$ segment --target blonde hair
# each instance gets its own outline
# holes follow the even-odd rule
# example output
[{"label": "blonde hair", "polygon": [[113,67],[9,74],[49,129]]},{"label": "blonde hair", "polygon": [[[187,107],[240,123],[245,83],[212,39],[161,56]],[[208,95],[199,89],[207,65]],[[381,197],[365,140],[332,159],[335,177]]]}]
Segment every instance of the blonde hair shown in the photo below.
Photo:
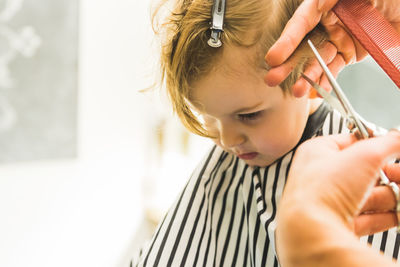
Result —
[{"label": "blonde hair", "polygon": [[[170,0],[163,0],[153,14],[153,27],[162,40],[161,53],[161,80],[165,82],[166,88],[174,110],[186,128],[198,135],[210,137],[203,125],[193,113],[189,105],[191,85],[197,80],[207,75],[222,53],[225,46],[231,45],[256,48],[255,56],[260,66],[268,68],[264,62],[265,53],[279,37],[286,24],[302,0],[226,0],[226,10],[224,20],[224,31],[221,36],[223,45],[219,48],[212,48],[206,43],[210,37],[210,25],[213,0],[174,0],[173,8],[161,23],[158,19]],[[291,74],[280,86],[284,92],[290,92],[290,88],[297,79],[312,55],[307,47],[303,42],[292,56],[296,57],[299,63]],[[326,39],[326,32],[319,26],[306,37],[312,40],[318,46]]]}]

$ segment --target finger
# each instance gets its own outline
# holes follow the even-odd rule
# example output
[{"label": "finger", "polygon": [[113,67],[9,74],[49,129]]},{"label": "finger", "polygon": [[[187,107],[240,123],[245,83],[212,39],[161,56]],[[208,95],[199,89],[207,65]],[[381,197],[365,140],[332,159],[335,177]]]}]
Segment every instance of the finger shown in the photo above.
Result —
[{"label": "finger", "polygon": [[393,227],[397,226],[397,218],[394,212],[384,212],[386,213],[364,214],[359,216],[355,218],[354,225],[354,230],[356,235],[361,236],[369,235],[380,232],[385,231]]},{"label": "finger", "polygon": [[335,144],[338,150],[343,150],[358,142],[358,141],[357,137],[353,134],[338,134],[336,135],[332,135],[330,136],[333,141]]},{"label": "finger", "polygon": [[[295,97],[301,97],[308,93],[312,87],[310,83],[308,83],[305,79],[301,77],[295,83],[292,87],[292,92]],[[315,58],[304,72],[305,75],[315,82],[319,82],[319,80],[323,71],[318,62]]]},{"label": "finger", "polygon": [[[340,22],[339,23],[342,27],[347,33],[347,37],[348,35],[352,40],[353,44],[355,48],[355,56],[356,54],[355,62],[357,62],[363,59],[368,55],[368,51],[361,45],[357,38],[356,39],[347,28]],[[347,64],[349,64],[348,62]]]},{"label": "finger", "polygon": [[325,26],[325,27],[333,25],[339,22],[339,19],[336,15],[332,10],[328,11],[329,12],[324,13],[321,19],[321,24]]},{"label": "finger", "polygon": [[[341,54],[337,54],[333,61],[329,64],[328,63],[328,67],[335,78],[337,77],[340,71],[344,68],[346,64]],[[320,85],[329,92],[332,90],[332,87],[326,75],[324,73],[321,79]]]},{"label": "finger", "polygon": [[321,19],[321,24],[326,28],[324,29],[328,32],[329,38],[338,48],[339,52],[343,54],[346,61],[346,64],[350,64],[356,61],[360,61],[368,55],[368,53],[355,37],[351,33],[337,17],[332,11],[326,12]]},{"label": "finger", "polygon": [[392,181],[398,183],[400,183],[400,164],[398,163],[391,163],[384,166],[383,169],[388,178]]},{"label": "finger", "polygon": [[[323,73],[323,70],[315,57],[310,63],[308,67],[304,70],[304,74],[314,81],[320,84],[320,80]],[[331,64],[337,54],[337,49],[333,44],[329,42],[325,42],[319,50],[320,55],[327,64]],[[305,79],[301,78],[292,86],[292,92],[295,97],[301,97],[308,93],[311,87],[311,86]]]},{"label": "finger", "polygon": [[293,53],[307,33],[309,32],[317,25],[321,18],[322,12],[318,10],[318,0],[306,0],[300,5],[286,25],[281,35],[274,45],[271,47],[266,56],[266,62],[271,66],[276,66],[281,64],[288,59],[291,54]]},{"label": "finger", "polygon": [[372,169],[376,171],[381,168],[386,160],[392,158],[398,157],[400,154],[400,132],[396,131],[391,131],[384,136],[362,140],[347,148],[342,152],[344,152],[343,157],[351,159],[354,166],[367,166]]},{"label": "finger", "polygon": [[346,64],[350,64],[355,62],[356,60],[357,55],[356,46],[354,41],[352,37],[346,30],[343,26],[337,23],[333,25],[325,27],[329,35],[329,40],[337,47],[338,51],[342,54]]},{"label": "finger", "polygon": [[293,84],[292,91],[294,96],[299,98],[302,97],[310,91],[312,87],[307,81],[302,78],[298,79],[294,85]]},{"label": "finger", "polygon": [[315,146],[316,147],[337,151],[339,151],[345,149],[349,147],[355,143],[359,141],[358,140],[354,134],[340,134],[336,135],[332,135],[321,137],[317,137],[313,139],[311,139],[305,142],[305,145],[300,146],[300,148],[304,149],[304,148],[312,150],[315,150]]},{"label": "finger", "polygon": [[[320,21],[324,12],[330,11],[338,0],[306,0],[300,5],[286,25],[280,37],[268,52],[265,58],[266,62],[271,66],[276,66],[281,64],[288,59],[291,54],[293,53],[307,33],[311,31]],[[336,16],[331,11],[323,18],[327,24],[331,23],[338,20]]]},{"label": "finger", "polygon": [[326,12],[332,9],[334,6],[338,1],[339,0],[319,0],[318,7],[318,9],[322,12]]},{"label": "finger", "polygon": [[383,212],[392,211],[395,209],[396,205],[396,199],[391,188],[388,186],[375,186],[372,191],[361,210],[361,213],[370,212]]},{"label": "finger", "polygon": [[368,52],[360,43],[355,37],[352,37],[355,45],[356,47],[356,60],[357,62],[363,59],[369,54]]},{"label": "finger", "polygon": [[[341,151],[340,155],[341,163],[337,164],[336,168],[341,168],[343,172],[348,172],[352,176],[341,176],[337,177],[339,183],[349,191],[349,195],[358,203],[363,206],[369,194],[373,189],[379,177],[379,171],[382,167],[387,159],[399,154],[400,154],[400,133],[390,132],[387,135],[379,137],[359,141]],[[361,205],[356,210],[361,209]]]},{"label": "finger", "polygon": [[268,71],[264,78],[265,83],[269,86],[272,87],[277,86],[285,80],[289,75],[292,71],[295,65],[295,61],[294,63],[293,60],[291,60]]}]

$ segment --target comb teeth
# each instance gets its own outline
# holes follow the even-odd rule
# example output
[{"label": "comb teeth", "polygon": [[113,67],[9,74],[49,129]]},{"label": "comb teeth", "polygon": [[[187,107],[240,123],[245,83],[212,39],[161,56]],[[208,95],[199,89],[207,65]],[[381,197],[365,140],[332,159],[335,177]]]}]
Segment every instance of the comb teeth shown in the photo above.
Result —
[{"label": "comb teeth", "polygon": [[400,89],[400,35],[384,17],[368,2],[364,0],[340,0],[333,9],[333,10],[337,16],[350,31],[353,35],[369,53],[398,87]]}]

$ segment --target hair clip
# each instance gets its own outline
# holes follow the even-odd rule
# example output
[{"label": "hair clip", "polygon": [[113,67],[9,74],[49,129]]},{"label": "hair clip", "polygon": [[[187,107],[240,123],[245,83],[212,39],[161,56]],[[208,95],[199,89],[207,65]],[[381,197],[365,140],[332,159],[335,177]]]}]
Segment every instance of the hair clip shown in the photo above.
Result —
[{"label": "hair clip", "polygon": [[216,48],[221,47],[222,45],[220,38],[223,31],[223,25],[225,9],[225,0],[214,0],[212,12],[212,25],[210,29],[211,29],[211,36],[207,43],[208,43],[209,46]]}]

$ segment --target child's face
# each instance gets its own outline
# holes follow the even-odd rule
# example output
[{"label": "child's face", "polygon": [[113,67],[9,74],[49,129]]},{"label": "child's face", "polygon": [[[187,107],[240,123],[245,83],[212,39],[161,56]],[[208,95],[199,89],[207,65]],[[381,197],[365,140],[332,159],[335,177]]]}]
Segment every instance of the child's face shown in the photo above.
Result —
[{"label": "child's face", "polygon": [[308,97],[296,98],[288,94],[284,95],[282,89],[278,87],[268,87],[263,80],[266,70],[257,70],[250,65],[249,58],[255,57],[250,49],[235,47],[225,47],[223,55],[218,63],[219,67],[194,84],[191,98],[191,102],[195,109],[202,117],[205,123],[205,128],[215,137],[214,142],[226,151],[236,154],[250,165],[255,166],[267,166],[291,150],[299,141],[303,133],[310,110]]}]

